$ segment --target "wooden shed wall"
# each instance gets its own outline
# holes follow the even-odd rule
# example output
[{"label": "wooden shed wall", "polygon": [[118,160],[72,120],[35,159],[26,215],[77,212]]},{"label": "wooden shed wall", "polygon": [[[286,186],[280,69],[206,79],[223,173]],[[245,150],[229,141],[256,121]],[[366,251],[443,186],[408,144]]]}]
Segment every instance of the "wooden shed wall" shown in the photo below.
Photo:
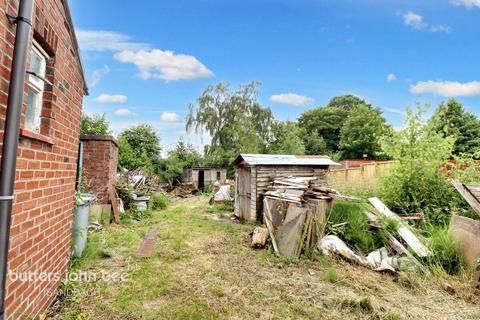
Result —
[{"label": "wooden shed wall", "polygon": [[256,166],[256,177],[251,181],[255,181],[255,187],[252,183],[252,190],[255,188],[255,197],[252,192],[252,213],[256,213],[256,221],[262,221],[263,199],[263,193],[267,190],[267,186],[271,185],[272,179],[282,177],[316,177],[315,183],[322,185],[326,185],[326,178],[328,170],[328,166]]},{"label": "wooden shed wall", "polygon": [[316,177],[315,182],[321,185],[325,185],[328,170],[328,166],[300,166],[288,165],[276,166],[258,165],[246,166],[244,164],[236,168],[236,173],[240,170],[238,169],[247,167],[251,169],[250,182],[251,193],[250,206],[250,215],[240,211],[240,207],[237,201],[238,195],[238,190],[239,186],[243,186],[247,181],[243,181],[244,177],[236,174],[235,209],[235,214],[239,217],[244,220],[255,222],[255,221],[262,222],[263,198],[263,194],[274,178],[285,177]]}]

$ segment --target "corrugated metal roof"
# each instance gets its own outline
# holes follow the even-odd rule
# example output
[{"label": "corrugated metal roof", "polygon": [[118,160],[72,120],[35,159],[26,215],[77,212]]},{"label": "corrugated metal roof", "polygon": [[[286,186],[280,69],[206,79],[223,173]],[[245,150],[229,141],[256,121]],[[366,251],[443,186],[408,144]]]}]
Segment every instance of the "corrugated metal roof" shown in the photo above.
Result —
[{"label": "corrugated metal roof", "polygon": [[269,154],[240,154],[234,162],[235,165],[239,164],[241,161],[245,161],[248,165],[294,165],[327,166],[335,166],[340,165],[333,161],[327,156],[318,155],[312,156],[279,155]]}]

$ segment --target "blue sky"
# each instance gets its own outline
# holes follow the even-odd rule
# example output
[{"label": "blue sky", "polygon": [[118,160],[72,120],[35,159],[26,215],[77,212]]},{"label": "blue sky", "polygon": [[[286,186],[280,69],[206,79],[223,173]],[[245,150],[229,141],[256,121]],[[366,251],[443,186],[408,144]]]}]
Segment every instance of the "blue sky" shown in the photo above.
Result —
[{"label": "blue sky", "polygon": [[256,80],[262,83],[259,99],[263,106],[271,107],[276,117],[282,120],[294,120],[305,110],[324,105],[334,96],[348,93],[357,95],[382,108],[388,121],[398,128],[403,124],[405,107],[420,102],[435,105],[451,96],[457,98],[473,112],[480,116],[480,0],[432,0],[416,1],[344,0],[177,0],[173,1],[71,0],[70,4],[79,40],[90,93],[84,102],[85,113],[105,113],[115,133],[124,128],[147,121],[156,129],[165,149],[170,149],[181,136],[197,145],[208,142],[208,137],[187,136],[184,130],[184,120],[190,103],[194,102],[207,85],[227,81],[234,87]]}]

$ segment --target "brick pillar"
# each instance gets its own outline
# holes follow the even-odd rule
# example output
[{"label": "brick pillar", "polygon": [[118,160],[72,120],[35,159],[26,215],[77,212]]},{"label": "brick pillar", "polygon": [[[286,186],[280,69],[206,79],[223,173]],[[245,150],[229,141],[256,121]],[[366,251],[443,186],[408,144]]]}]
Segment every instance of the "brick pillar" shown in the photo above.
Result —
[{"label": "brick pillar", "polygon": [[109,192],[115,189],[115,185],[117,176],[118,148],[118,143],[112,136],[96,135],[83,135],[79,138],[83,143],[83,172],[86,177],[88,184],[88,191],[96,194],[99,204],[107,204],[109,200]]}]

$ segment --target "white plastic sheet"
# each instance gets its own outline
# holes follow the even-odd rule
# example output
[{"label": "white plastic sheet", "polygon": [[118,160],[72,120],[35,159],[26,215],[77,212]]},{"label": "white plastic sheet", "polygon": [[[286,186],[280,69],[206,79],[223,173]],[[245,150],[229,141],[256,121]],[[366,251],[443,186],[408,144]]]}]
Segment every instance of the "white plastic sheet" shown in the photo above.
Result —
[{"label": "white plastic sheet", "polygon": [[395,272],[405,266],[409,260],[407,257],[388,256],[387,250],[383,247],[372,252],[365,257],[356,254],[340,239],[334,235],[327,235],[318,241],[317,248],[325,255],[336,254],[342,256],[348,260],[352,261],[376,271],[383,271],[387,270]]}]

